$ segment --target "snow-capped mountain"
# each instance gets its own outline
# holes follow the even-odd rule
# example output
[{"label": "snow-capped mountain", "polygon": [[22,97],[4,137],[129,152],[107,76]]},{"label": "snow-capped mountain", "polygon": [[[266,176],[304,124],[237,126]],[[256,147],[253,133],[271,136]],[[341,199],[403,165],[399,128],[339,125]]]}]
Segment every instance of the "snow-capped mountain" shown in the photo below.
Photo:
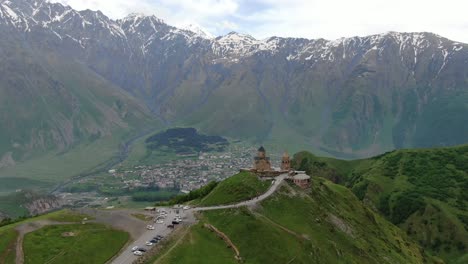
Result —
[{"label": "snow-capped mountain", "polygon": [[[414,62],[425,49],[435,46],[445,58],[455,52],[460,52],[466,45],[461,43],[451,42],[441,37],[426,33],[401,33],[393,32],[365,37],[345,38],[333,41],[322,40],[288,39],[274,37],[262,40],[258,40],[249,35],[234,32],[215,38],[199,27],[192,24],[180,29],[168,25],[162,20],[154,16],[146,16],[142,14],[131,14],[125,18],[115,21],[109,18],[99,11],[95,12],[90,10],[78,11],[58,3],[50,3],[46,0],[3,0],[0,5],[0,23],[11,26],[22,32],[28,33],[39,28],[50,31],[61,40],[67,39],[76,42],[80,47],[84,48],[96,38],[106,41],[113,40],[124,46],[130,46],[133,52],[146,54],[151,43],[155,41],[170,41],[176,39],[183,39],[189,46],[203,43],[210,47],[213,54],[221,58],[230,59],[237,59],[250,56],[260,52],[279,53],[285,54],[283,50],[288,50],[286,60],[306,60],[317,61],[322,60],[335,61],[337,55],[343,59],[355,57],[359,50],[369,52],[376,49],[380,54],[392,42],[399,46],[399,53],[403,54],[407,49],[413,49]],[[431,41],[430,36],[437,37],[437,42]]]},{"label": "snow-capped mountain", "polygon": [[[451,105],[447,101],[464,98],[468,85],[468,45],[455,42],[431,33],[403,33],[393,32],[363,37],[344,38],[336,40],[273,37],[261,40],[248,35],[234,32],[214,38],[196,27],[176,28],[155,17],[135,13],[118,20],[112,20],[99,11],[78,11],[66,6],[41,0],[7,0],[0,2],[0,33],[11,38],[11,44],[38,54],[44,54],[76,62],[146,104],[158,116],[167,121],[175,121],[197,126],[209,132],[237,137],[257,138],[282,137],[286,135],[296,135],[293,140],[333,153],[351,152],[368,155],[396,147],[413,146],[448,145],[467,141],[468,132],[455,124],[467,123],[468,110],[463,103]],[[462,108],[456,112],[467,113],[461,116],[455,114],[450,130],[442,131],[433,128],[440,123],[428,121],[435,110],[450,116],[454,107]],[[428,137],[427,130],[437,131]],[[249,124],[253,129],[242,129]]]},{"label": "snow-capped mountain", "polygon": [[195,33],[201,37],[209,39],[213,39],[214,37],[214,35],[213,35],[201,27],[201,26],[193,24],[189,24],[184,26],[183,25],[182,29]]}]

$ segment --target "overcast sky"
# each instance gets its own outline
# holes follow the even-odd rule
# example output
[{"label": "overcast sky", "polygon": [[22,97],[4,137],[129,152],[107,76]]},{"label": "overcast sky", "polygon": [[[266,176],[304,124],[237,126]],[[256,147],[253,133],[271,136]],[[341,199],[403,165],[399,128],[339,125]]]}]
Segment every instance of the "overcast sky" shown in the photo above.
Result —
[{"label": "overcast sky", "polygon": [[393,31],[411,32],[418,31],[424,31],[433,32],[451,39],[468,43],[468,0],[320,0],[169,0],[52,0],[52,1],[65,3],[79,10],[85,9],[100,10],[111,18],[121,18],[131,13],[137,12],[156,16],[164,20],[170,25],[181,26],[192,24],[198,25],[213,35],[220,35],[233,31],[249,34],[259,39],[271,36],[317,38],[336,39],[341,37],[362,36]]}]

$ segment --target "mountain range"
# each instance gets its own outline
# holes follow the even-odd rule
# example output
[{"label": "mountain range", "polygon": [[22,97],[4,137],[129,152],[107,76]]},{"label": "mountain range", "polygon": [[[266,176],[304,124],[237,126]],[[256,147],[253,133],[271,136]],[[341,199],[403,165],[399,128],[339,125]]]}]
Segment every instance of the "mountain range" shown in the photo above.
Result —
[{"label": "mountain range", "polygon": [[368,156],[396,148],[444,146],[466,143],[468,138],[468,46],[431,33],[407,33],[389,32],[383,34],[334,40],[271,37],[260,41],[249,35],[234,32],[214,38],[197,28],[180,29],[169,25],[157,17],[134,14],[114,21],[99,11],[77,11],[68,6],[43,0],[0,0],[0,53],[2,77],[0,81],[0,156],[4,165],[27,159],[35,153],[53,149],[63,151],[83,142],[118,133],[127,134],[151,123],[195,127],[207,133],[243,139],[276,142],[315,150],[323,154],[347,158]]}]

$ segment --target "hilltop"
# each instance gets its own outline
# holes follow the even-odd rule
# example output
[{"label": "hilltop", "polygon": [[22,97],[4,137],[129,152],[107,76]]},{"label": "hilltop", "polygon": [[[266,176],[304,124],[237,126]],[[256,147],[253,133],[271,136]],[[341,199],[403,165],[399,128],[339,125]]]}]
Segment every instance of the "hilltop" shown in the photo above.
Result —
[{"label": "hilltop", "polygon": [[305,170],[310,174],[324,177],[351,188],[355,195],[364,202],[381,213],[390,221],[397,225],[427,250],[435,255],[442,257],[447,263],[461,263],[468,258],[467,252],[468,244],[468,198],[466,190],[468,189],[468,145],[458,147],[433,149],[398,150],[368,159],[349,161],[318,157],[306,152],[297,153],[294,157],[294,164],[296,168]]},{"label": "hilltop", "polygon": [[[346,188],[321,178],[313,178],[311,189],[305,191],[285,182],[276,193],[256,206],[203,212],[199,214],[200,222],[174,238],[155,259],[151,260],[147,263],[239,263],[234,257],[234,246],[238,251],[243,263],[410,263],[435,263],[435,259],[427,255],[422,248],[406,236],[406,234],[364,205]],[[226,247],[226,242],[218,238],[215,232],[210,231],[209,226],[213,226],[233,243],[233,248]],[[256,177],[246,173],[243,177]]]}]

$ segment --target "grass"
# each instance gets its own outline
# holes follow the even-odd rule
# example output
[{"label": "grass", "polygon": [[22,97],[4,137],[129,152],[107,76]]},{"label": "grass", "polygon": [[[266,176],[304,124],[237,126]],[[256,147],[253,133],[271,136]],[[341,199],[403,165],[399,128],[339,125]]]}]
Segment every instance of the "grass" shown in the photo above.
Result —
[{"label": "grass", "polygon": [[10,217],[15,218],[24,216],[29,214],[28,210],[21,206],[19,205],[21,204],[18,200],[16,196],[12,195],[8,195],[6,196],[1,196],[0,199],[0,211],[1,211],[6,214]]},{"label": "grass", "polygon": [[268,181],[260,181],[256,175],[248,172],[241,172],[219,183],[206,197],[201,200],[200,205],[203,206],[217,205],[230,204],[246,200],[260,195],[267,191],[272,182]]},{"label": "grass", "polygon": [[39,190],[44,189],[48,187],[51,187],[50,183],[45,182],[32,179],[23,178],[9,177],[11,178],[6,177],[8,178],[0,178],[0,195],[5,194],[7,194],[15,191],[19,189],[32,189]]},{"label": "grass", "polygon": [[167,246],[161,253],[167,256],[155,263],[234,263],[234,252],[227,248],[225,243],[208,230],[202,227],[204,223],[212,224],[227,235],[239,249],[243,263],[403,263],[432,263],[436,260],[429,256],[401,230],[367,208],[346,188],[322,179],[313,179],[312,190],[307,192],[292,186],[286,185],[255,209],[251,210],[246,208],[210,211],[203,212],[200,217],[200,223],[190,228],[190,233],[184,236],[182,242],[169,251]]},{"label": "grass", "polygon": [[10,229],[5,231],[0,232],[0,263],[5,264],[13,264],[15,263],[16,253],[15,242],[17,238],[17,233],[14,229]]},{"label": "grass", "polygon": [[165,206],[185,203],[190,202],[190,204],[198,204],[205,197],[210,194],[213,189],[219,184],[215,181],[211,181],[211,182],[204,186],[196,190],[191,191],[187,194],[182,194],[174,197],[168,201],[164,202],[160,202],[156,204],[160,206]]},{"label": "grass", "polygon": [[83,221],[83,219],[93,220],[93,218],[85,214],[82,214],[66,209],[49,214],[46,218],[53,221],[62,222],[79,222]]},{"label": "grass", "polygon": [[281,190],[276,199],[271,199],[262,203],[262,213],[274,222],[310,239],[314,247],[322,248],[321,259],[330,264],[337,255],[334,251],[338,248],[342,255],[350,256],[347,261],[358,263],[376,263],[381,261],[380,256],[384,255],[392,263],[417,263],[425,257],[421,252],[419,246],[407,238],[406,234],[390,223],[361,204],[357,198],[347,189],[327,181],[316,180],[312,181],[312,190],[308,196],[296,195],[292,197],[286,187]]},{"label": "grass", "polygon": [[321,176],[345,185],[350,188],[358,198],[372,204],[376,208],[389,220],[401,228],[428,251],[435,255],[439,256],[449,263],[455,263],[467,257],[466,251],[468,247],[468,197],[466,191],[468,187],[468,145],[448,148],[402,150],[394,151],[372,158],[353,161],[347,161],[318,157],[306,152],[302,152],[295,155],[293,164],[296,168],[307,171],[311,176]]},{"label": "grass", "polygon": [[94,219],[91,217],[83,214],[79,214],[70,210],[64,209],[65,210],[61,210],[46,214],[34,217],[28,218],[27,219],[4,226],[0,227],[0,232],[6,231],[12,229],[21,224],[33,222],[39,220],[50,220],[54,221],[63,222],[80,223],[85,217],[90,220]]},{"label": "grass", "polygon": [[47,183],[52,186],[57,183],[91,169],[107,161],[117,153],[117,147],[120,142],[120,135],[117,133],[111,137],[107,137],[100,140],[80,145],[65,153],[59,154],[52,152],[30,160],[20,163],[13,167],[9,167],[0,169],[0,178],[4,177],[9,178],[14,177],[38,180]]},{"label": "grass", "polygon": [[177,246],[169,254],[155,262],[159,264],[180,263],[189,263],[198,264],[213,263],[234,264],[238,263],[234,258],[234,252],[230,249],[219,239],[215,233],[210,232],[199,223],[191,228],[189,233],[183,237],[181,243]]},{"label": "grass", "polygon": [[121,250],[129,238],[128,233],[110,228],[106,226],[98,224],[92,224],[80,225],[62,225],[48,226],[28,234],[24,238],[25,263],[105,263]]},{"label": "grass", "polygon": [[28,218],[22,221],[17,222],[4,226],[0,227],[0,263],[15,263],[15,250],[11,249],[13,241],[16,239],[17,235],[15,228],[19,225],[36,221],[41,220],[50,220],[59,222],[80,223],[85,217],[92,221],[92,217],[65,209],[36,217]]}]

